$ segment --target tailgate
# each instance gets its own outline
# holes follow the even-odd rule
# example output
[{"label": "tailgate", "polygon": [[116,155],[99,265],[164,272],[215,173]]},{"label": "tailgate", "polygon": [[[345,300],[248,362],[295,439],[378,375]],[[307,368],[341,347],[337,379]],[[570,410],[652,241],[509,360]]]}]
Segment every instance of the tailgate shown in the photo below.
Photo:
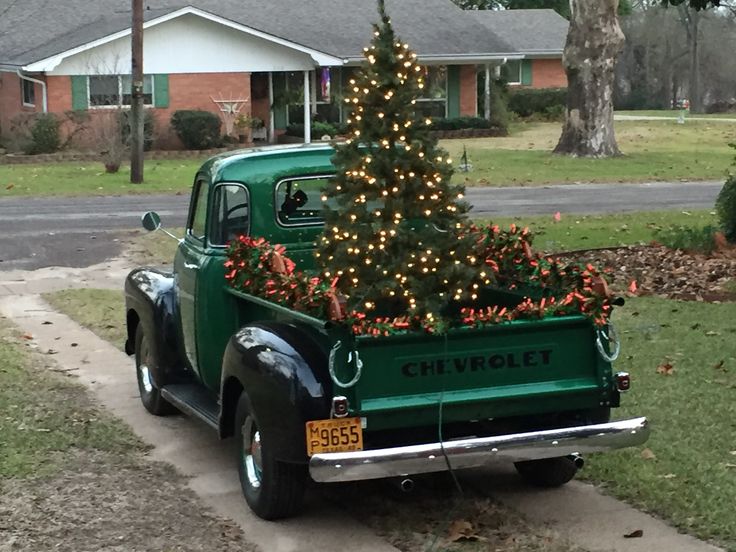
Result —
[{"label": "tailgate", "polygon": [[443,336],[417,335],[359,338],[356,346],[363,365],[362,377],[354,388],[351,402],[367,420],[371,429],[436,423],[440,400],[443,405],[443,418],[447,421],[465,421],[598,407],[610,377],[610,365],[599,358],[594,341],[594,327],[585,317],[572,316],[530,321],[519,321],[478,330],[464,329],[454,330]]}]

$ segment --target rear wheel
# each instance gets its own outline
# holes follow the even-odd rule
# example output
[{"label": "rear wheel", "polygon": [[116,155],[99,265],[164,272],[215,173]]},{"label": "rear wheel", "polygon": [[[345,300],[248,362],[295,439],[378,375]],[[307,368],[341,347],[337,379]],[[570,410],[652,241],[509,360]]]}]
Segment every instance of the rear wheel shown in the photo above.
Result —
[{"label": "rear wheel", "polygon": [[305,466],[281,462],[276,459],[270,446],[270,436],[262,431],[249,403],[247,396],[243,393],[240,397],[236,413],[236,437],[238,444],[238,468],[242,490],[246,501],[252,510],[261,518],[271,520],[293,516],[300,510],[303,498],[306,476]]},{"label": "rear wheel", "polygon": [[574,460],[568,457],[553,458],[520,462],[515,463],[515,468],[524,480],[533,485],[540,487],[545,487],[550,488],[559,487],[567,483],[573,479],[578,470]]},{"label": "rear wheel", "polygon": [[144,330],[143,325],[139,324],[136,330],[135,353],[137,382],[142,403],[148,412],[157,416],[165,416],[173,413],[177,410],[161,396],[160,388],[165,382],[161,381],[159,365],[149,337]]}]

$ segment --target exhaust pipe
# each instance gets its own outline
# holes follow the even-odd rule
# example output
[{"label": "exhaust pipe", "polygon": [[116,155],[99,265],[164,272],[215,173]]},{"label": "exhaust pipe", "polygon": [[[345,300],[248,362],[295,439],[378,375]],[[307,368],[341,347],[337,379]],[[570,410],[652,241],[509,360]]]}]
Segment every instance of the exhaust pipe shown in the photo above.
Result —
[{"label": "exhaust pipe", "polygon": [[409,493],[413,491],[415,487],[415,483],[414,480],[408,477],[402,478],[393,478],[388,481],[399,490],[404,493]]},{"label": "exhaust pipe", "polygon": [[585,461],[583,457],[578,453],[575,453],[568,456],[568,459],[573,462],[575,466],[578,470],[583,468],[585,463]]}]

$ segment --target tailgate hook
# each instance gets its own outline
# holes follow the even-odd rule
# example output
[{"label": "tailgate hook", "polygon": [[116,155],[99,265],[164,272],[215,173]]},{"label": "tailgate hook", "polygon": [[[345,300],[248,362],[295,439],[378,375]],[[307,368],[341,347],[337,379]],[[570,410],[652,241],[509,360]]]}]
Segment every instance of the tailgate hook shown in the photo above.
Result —
[{"label": "tailgate hook", "polygon": [[[609,321],[607,329],[599,328],[596,331],[596,346],[599,353],[604,360],[611,363],[618,359],[620,353],[621,345],[619,337],[613,323]],[[607,342],[609,353],[608,353],[603,345],[603,341]]]},{"label": "tailgate hook", "polygon": [[332,380],[339,388],[349,388],[354,386],[359,380],[362,374],[363,363],[360,358],[358,351],[352,351],[348,353],[348,365],[353,364],[353,354],[355,357],[355,373],[353,379],[346,383],[343,382],[338,379],[335,368],[337,351],[342,347],[342,343],[339,339],[332,348],[329,355],[329,372]]}]

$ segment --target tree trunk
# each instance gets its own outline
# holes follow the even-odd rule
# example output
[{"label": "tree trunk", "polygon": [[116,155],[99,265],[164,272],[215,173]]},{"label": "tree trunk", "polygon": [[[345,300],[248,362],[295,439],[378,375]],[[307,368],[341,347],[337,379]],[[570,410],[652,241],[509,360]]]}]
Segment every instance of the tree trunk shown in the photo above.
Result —
[{"label": "tree trunk", "polygon": [[607,157],[621,154],[616,142],[613,123],[613,95],[615,59],[623,47],[625,37],[619,25],[617,13],[619,0],[570,0],[571,10],[571,20],[563,60],[568,79],[568,93],[566,117],[561,137],[554,152],[579,157]]},{"label": "tree trunk", "polygon": [[690,83],[689,90],[690,110],[694,113],[702,113],[704,109],[702,98],[700,83],[699,50],[699,28],[701,17],[698,11],[690,9],[690,31],[689,35],[690,43],[690,64],[689,79]]}]

